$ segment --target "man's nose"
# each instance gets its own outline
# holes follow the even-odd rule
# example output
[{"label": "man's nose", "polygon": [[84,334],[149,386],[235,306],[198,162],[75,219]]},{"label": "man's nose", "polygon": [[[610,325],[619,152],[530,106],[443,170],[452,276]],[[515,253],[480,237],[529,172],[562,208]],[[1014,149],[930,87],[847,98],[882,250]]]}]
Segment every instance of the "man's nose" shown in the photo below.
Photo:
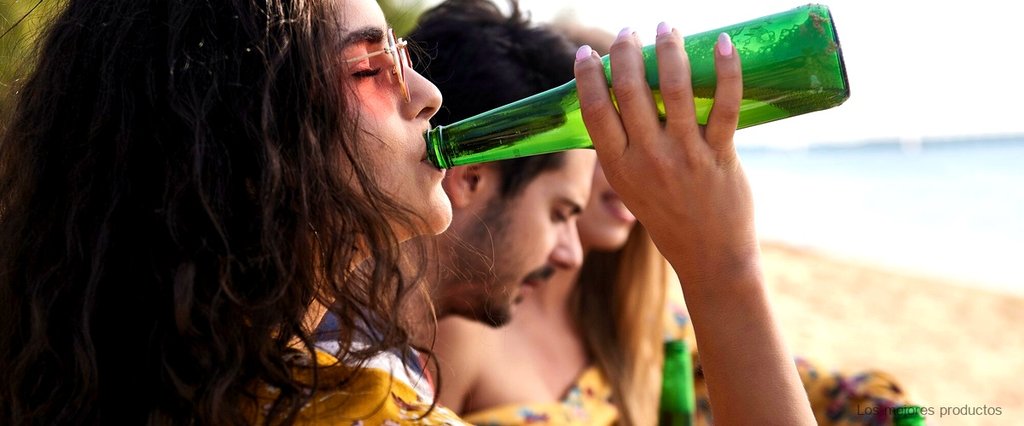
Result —
[{"label": "man's nose", "polygon": [[575,269],[581,267],[583,259],[583,253],[578,232],[576,226],[565,226],[566,229],[560,232],[554,249],[551,255],[551,261],[554,266],[564,269]]}]

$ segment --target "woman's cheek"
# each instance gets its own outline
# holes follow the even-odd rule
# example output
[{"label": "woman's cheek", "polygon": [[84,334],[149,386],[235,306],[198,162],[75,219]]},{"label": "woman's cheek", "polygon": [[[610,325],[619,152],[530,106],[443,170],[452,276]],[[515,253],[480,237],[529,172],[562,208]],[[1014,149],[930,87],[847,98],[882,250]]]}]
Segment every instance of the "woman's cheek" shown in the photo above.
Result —
[{"label": "woman's cheek", "polygon": [[396,113],[396,107],[394,97],[391,93],[379,87],[373,82],[365,82],[360,84],[358,90],[360,105],[367,114],[374,116],[383,118],[390,114]]}]

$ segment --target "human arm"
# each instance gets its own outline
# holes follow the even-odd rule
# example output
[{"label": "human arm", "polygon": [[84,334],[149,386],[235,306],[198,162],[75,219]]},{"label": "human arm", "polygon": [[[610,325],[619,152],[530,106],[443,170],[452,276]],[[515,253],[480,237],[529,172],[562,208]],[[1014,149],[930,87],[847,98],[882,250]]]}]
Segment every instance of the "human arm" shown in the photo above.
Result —
[{"label": "human arm", "polygon": [[619,110],[611,103],[601,63],[595,54],[578,55],[576,74],[582,113],[608,180],[651,235],[654,242],[679,275],[701,352],[716,424],[813,424],[814,420],[794,366],[771,311],[765,291],[754,224],[752,196],[733,144],[742,92],[740,61],[730,43],[715,55],[718,84],[714,106],[706,128],[696,122],[689,69],[681,37],[674,31],[658,31],[657,49],[661,91],[667,116],[664,126],[658,120],[652,96],[643,77],[644,68],[638,40],[631,33],[621,34],[611,47],[613,86]]}]

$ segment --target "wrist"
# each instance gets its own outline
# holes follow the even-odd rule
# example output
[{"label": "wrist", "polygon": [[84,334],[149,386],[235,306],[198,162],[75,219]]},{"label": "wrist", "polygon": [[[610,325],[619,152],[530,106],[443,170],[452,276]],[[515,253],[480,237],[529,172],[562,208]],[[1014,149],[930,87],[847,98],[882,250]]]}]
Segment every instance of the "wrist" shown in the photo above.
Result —
[{"label": "wrist", "polygon": [[692,291],[723,291],[729,294],[735,295],[734,291],[742,291],[748,288],[762,288],[764,283],[759,244],[755,240],[750,243],[727,249],[710,249],[699,255],[669,257],[668,259],[677,273],[684,289]]}]

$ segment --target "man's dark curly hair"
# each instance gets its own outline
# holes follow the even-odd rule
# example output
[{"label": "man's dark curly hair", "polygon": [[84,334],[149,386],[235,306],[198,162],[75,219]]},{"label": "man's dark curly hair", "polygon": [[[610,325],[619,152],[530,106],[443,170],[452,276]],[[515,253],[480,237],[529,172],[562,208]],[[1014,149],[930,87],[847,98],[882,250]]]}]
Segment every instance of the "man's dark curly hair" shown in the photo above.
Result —
[{"label": "man's dark curly hair", "polygon": [[[415,66],[438,86],[445,98],[445,104],[432,120],[435,125],[449,124],[563,84],[573,78],[574,48],[567,39],[549,28],[532,25],[514,0],[510,2],[510,14],[504,14],[496,4],[488,0],[448,0],[423,14],[416,28],[409,38],[420,48]],[[563,156],[555,154],[509,160],[498,163],[503,179],[502,196],[507,199],[513,197],[540,173],[561,167]]]}]

